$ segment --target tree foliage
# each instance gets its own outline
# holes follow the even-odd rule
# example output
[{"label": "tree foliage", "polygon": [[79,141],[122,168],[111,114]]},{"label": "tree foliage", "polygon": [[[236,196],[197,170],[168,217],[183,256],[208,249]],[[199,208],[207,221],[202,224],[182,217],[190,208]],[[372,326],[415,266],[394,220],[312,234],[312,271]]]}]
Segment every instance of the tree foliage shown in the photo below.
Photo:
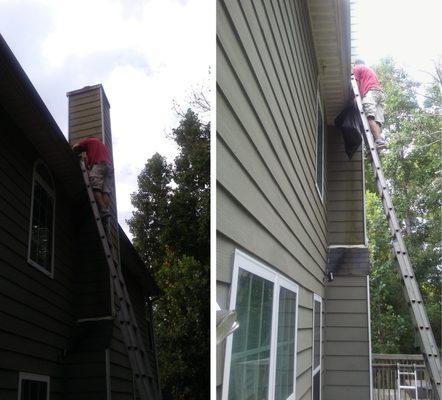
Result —
[{"label": "tree foliage", "polygon": [[182,117],[178,127],[172,131],[171,136],[179,146],[179,154],[171,165],[158,153],[149,159],[138,178],[138,192],[132,194],[132,202],[136,210],[128,223],[134,237],[133,242],[164,294],[154,304],[154,319],[163,395],[163,399],[209,399],[210,363],[209,329],[210,311],[210,178],[210,124],[202,124],[195,113],[189,109]]},{"label": "tree foliage", "polygon": [[[441,130],[442,126],[439,112],[441,111],[440,80],[436,79],[425,89],[425,101],[419,101],[417,90],[422,86],[410,79],[405,70],[397,66],[392,59],[384,59],[375,69],[386,93],[386,114],[384,132],[388,142],[388,151],[381,156],[383,168],[401,228],[436,340],[440,347],[441,333],[441,287],[440,283],[441,263],[441,226],[442,218],[441,179],[442,165]],[[372,263],[371,288],[373,347],[375,352],[398,353],[406,353],[415,351],[415,340],[408,308],[404,300],[397,266],[391,251],[390,239],[381,202],[371,173],[367,173],[367,185],[366,204],[370,254]],[[440,77],[440,67],[433,77]]]}]

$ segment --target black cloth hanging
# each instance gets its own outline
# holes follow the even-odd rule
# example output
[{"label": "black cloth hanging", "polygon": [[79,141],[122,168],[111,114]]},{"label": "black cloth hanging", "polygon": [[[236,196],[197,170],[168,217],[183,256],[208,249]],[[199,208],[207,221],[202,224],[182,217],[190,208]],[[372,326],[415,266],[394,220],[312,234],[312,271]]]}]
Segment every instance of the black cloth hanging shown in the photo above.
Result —
[{"label": "black cloth hanging", "polygon": [[345,146],[345,151],[350,160],[354,154],[361,144],[362,142],[362,136],[364,132],[364,128],[362,122],[359,111],[353,102],[348,106],[336,117],[335,122],[335,126],[339,128],[342,132]]}]

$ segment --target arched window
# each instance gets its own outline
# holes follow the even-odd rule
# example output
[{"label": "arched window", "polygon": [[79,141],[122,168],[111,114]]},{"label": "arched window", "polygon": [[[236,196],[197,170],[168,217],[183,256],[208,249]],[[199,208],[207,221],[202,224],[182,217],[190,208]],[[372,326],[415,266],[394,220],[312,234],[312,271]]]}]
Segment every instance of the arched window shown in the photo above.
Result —
[{"label": "arched window", "polygon": [[37,161],[34,167],[31,206],[29,241],[28,252],[28,262],[33,266],[52,277],[53,276],[54,242],[55,210],[55,188],[53,179],[49,170],[42,161]]}]

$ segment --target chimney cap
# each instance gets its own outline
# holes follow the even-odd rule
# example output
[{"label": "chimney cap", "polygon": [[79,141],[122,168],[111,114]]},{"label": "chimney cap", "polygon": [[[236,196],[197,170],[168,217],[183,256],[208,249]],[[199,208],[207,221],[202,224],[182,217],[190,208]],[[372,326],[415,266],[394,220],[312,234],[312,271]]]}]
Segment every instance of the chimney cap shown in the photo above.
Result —
[{"label": "chimney cap", "polygon": [[103,88],[102,84],[95,84],[97,85],[87,86],[83,87],[83,88],[67,92],[66,95],[68,97],[72,95],[94,90],[96,89]]},{"label": "chimney cap", "polygon": [[92,91],[98,89],[100,89],[103,95],[103,97],[109,108],[110,108],[110,104],[108,100],[102,84],[95,84],[97,85],[87,86],[83,87],[83,88],[67,92],[66,95],[68,97],[72,96],[70,95],[75,95],[88,92],[88,91]]}]

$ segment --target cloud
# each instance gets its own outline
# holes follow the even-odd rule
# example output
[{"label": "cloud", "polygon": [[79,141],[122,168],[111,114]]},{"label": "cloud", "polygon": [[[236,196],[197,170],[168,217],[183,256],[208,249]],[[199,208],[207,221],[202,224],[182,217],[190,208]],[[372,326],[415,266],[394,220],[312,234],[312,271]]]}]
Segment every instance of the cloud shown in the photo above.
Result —
[{"label": "cloud", "polygon": [[175,144],[164,135],[179,123],[172,107],[173,99],[184,106],[189,91],[207,79],[209,66],[214,64],[215,32],[215,12],[213,2],[205,0],[75,0],[30,0],[26,1],[0,0],[2,7],[0,22],[3,34],[52,114],[63,131],[67,136],[67,103],[66,92],[97,83],[102,83],[110,103],[118,205],[121,225],[127,229],[123,219],[131,215],[130,193],[137,191],[137,177],[149,157],[158,151],[172,161],[177,152]]}]

